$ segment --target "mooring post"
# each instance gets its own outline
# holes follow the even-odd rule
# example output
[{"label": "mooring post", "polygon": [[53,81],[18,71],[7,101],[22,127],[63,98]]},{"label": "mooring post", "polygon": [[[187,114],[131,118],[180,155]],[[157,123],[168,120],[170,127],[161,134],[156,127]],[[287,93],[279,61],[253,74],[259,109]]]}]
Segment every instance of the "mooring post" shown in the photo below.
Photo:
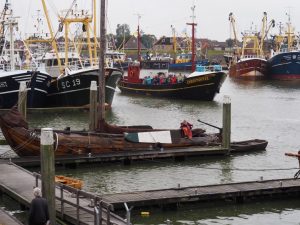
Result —
[{"label": "mooring post", "polygon": [[96,129],[97,125],[97,93],[98,95],[97,88],[97,82],[95,81],[91,81],[90,90],[90,109],[89,107],[90,113],[90,118],[89,129],[90,131],[94,131]]},{"label": "mooring post", "polygon": [[51,225],[55,225],[56,218],[55,201],[55,174],[54,155],[54,151],[53,142],[54,144],[53,136],[53,132],[52,128],[42,128],[41,133],[41,171],[42,189],[42,193],[43,197],[47,199],[50,221]]},{"label": "mooring post", "polygon": [[26,119],[27,103],[27,96],[26,83],[25,81],[21,81],[20,84],[19,88],[18,103],[18,111],[22,114],[25,119]]},{"label": "mooring post", "polygon": [[231,100],[229,96],[225,95],[224,97],[223,104],[223,121],[222,138],[222,147],[226,149],[227,149],[228,153],[230,150],[231,132]]}]

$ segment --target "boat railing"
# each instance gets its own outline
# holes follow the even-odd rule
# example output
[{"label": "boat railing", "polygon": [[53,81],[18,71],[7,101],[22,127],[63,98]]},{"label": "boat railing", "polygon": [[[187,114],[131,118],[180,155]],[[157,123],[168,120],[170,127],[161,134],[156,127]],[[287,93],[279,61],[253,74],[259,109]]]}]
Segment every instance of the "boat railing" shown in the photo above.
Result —
[{"label": "boat railing", "polygon": [[[102,200],[100,196],[84,191],[77,189],[61,183],[55,183],[57,189],[59,189],[59,196],[56,195],[55,197],[60,203],[61,215],[63,219],[66,215],[67,205],[72,206],[70,207],[75,207],[76,211],[75,215],[79,223],[80,213],[84,212],[91,215],[98,220],[94,220],[94,224],[103,224],[102,221],[107,224],[113,224],[111,220],[111,212],[115,211],[113,205]],[[33,175],[35,178],[35,187],[38,187],[41,179],[41,175],[34,172]],[[90,203],[87,208],[86,204],[80,204],[83,199],[88,200]],[[70,201],[70,192],[75,199],[76,197],[76,201],[73,200],[73,198]],[[104,218],[104,212],[107,215]]]},{"label": "boat railing", "polygon": [[277,53],[277,54],[282,53],[294,52],[299,51],[299,47],[293,47],[287,48],[288,47],[284,48],[281,48]]},{"label": "boat railing", "polygon": [[[19,63],[15,65],[14,66],[14,70],[24,70],[22,69],[27,70],[36,69],[37,67],[34,63],[30,62],[31,63]],[[0,62],[0,70],[5,71],[12,71],[13,67],[12,69],[10,62],[4,61],[6,62],[1,61],[3,62]]]},{"label": "boat railing", "polygon": [[262,55],[244,55],[240,58],[242,59],[246,59],[259,58],[263,59],[266,58]]},{"label": "boat railing", "polygon": [[196,65],[196,72],[217,72],[222,71],[222,66],[219,64],[215,64],[217,65],[204,66],[200,65]]}]

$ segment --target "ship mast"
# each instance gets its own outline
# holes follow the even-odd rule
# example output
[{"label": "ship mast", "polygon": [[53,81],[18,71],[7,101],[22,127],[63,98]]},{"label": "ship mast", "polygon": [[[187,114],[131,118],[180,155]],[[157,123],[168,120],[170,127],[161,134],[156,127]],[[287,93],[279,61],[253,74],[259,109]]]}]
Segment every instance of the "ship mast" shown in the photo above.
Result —
[{"label": "ship mast", "polygon": [[105,4],[106,0],[101,0],[100,9],[100,38],[99,59],[99,77],[98,79],[99,89],[98,116],[97,128],[100,132],[104,132],[105,114],[105,69],[104,67],[105,59],[104,59],[106,48],[105,49],[106,43],[106,6]]},{"label": "ship mast", "polygon": [[287,32],[288,38],[288,52],[292,51],[291,50],[292,42],[292,38],[291,33],[292,35],[291,20],[290,13],[291,12],[287,13],[288,19],[287,28],[288,28]]},{"label": "ship mast", "polygon": [[16,20],[17,17],[9,17],[8,19],[7,17],[7,22],[3,23],[8,26],[9,26],[10,42],[10,67],[11,71],[15,70],[15,63],[14,50],[15,52],[14,45],[14,26],[15,28],[18,24]]},{"label": "ship mast", "polygon": [[60,70],[62,70],[62,68],[61,61],[59,56],[58,49],[55,38],[54,34],[50,20],[47,9],[46,5],[45,0],[42,0],[43,9],[46,17],[47,22],[51,37],[50,41],[53,48],[55,52]]},{"label": "ship mast", "polygon": [[192,23],[187,23],[187,25],[191,25],[192,27],[192,72],[194,72],[196,67],[195,58],[196,53],[195,52],[195,26],[197,26],[197,24],[195,22],[195,8],[196,6],[195,5],[191,7],[192,11]]},{"label": "ship mast", "polygon": [[140,24],[141,14],[136,14],[138,17],[138,30],[137,28],[138,35],[137,40],[138,38],[137,42],[138,46],[138,60],[140,63],[141,59],[141,45],[140,41],[141,43],[140,30]]}]

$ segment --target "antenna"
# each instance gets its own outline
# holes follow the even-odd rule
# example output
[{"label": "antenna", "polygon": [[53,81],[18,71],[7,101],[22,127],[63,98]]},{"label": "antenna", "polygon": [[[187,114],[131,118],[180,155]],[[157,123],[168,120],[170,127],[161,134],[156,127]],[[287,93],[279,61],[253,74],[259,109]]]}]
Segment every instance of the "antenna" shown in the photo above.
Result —
[{"label": "antenna", "polygon": [[191,15],[192,21],[192,23],[194,23],[196,18],[195,14],[195,10],[196,6],[195,7],[195,2],[194,0],[193,5],[191,8],[192,12],[192,17]]},{"label": "antenna", "polygon": [[142,14],[137,13],[133,14],[136,15],[138,19],[138,27],[140,25],[140,21]]}]

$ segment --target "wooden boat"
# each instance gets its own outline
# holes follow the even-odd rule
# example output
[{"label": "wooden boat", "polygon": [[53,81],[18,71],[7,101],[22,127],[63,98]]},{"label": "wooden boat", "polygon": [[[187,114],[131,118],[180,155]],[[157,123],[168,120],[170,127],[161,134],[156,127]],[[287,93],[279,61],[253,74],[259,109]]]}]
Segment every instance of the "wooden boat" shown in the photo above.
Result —
[{"label": "wooden boat", "polygon": [[56,175],[55,178],[55,182],[63,184],[77,189],[82,189],[83,183],[83,181],[78,179],[73,178],[60,175]]},{"label": "wooden boat", "polygon": [[[54,142],[55,156],[78,155],[99,154],[120,151],[134,151],[159,149],[163,148],[166,152],[168,149],[181,148],[187,148],[193,146],[204,146],[215,145],[220,142],[219,134],[206,134],[204,129],[193,129],[191,139],[182,134],[182,129],[174,130],[156,130],[148,126],[139,126],[121,127],[105,124],[104,132],[74,131],[55,130],[53,138]],[[3,115],[0,115],[0,124],[2,132],[11,148],[21,157],[24,156],[36,156],[40,155],[40,130],[36,129],[29,129],[28,125],[16,108],[14,108]],[[165,142],[154,139],[152,141],[144,142],[134,142],[129,140],[125,137],[128,133],[147,132],[164,132],[169,133],[169,141]]]},{"label": "wooden boat", "polygon": [[231,142],[231,144],[230,146],[233,151],[238,152],[250,151],[265,150],[268,144],[269,143],[265,140],[255,139],[251,139],[253,140],[249,140],[237,142]]}]

